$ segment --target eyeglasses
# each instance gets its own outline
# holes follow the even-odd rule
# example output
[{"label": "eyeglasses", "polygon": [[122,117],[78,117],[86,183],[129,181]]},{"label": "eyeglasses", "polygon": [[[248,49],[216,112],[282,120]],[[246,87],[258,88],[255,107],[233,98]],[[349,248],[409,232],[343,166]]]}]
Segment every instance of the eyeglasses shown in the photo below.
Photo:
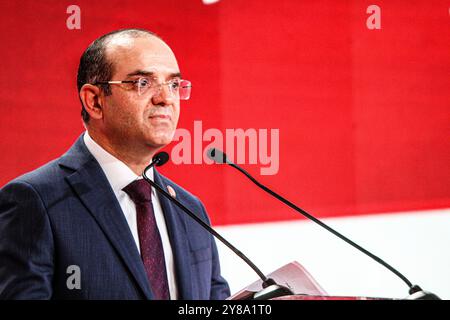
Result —
[{"label": "eyeglasses", "polygon": [[159,83],[151,78],[141,77],[136,80],[109,81],[98,81],[94,83],[94,85],[101,84],[132,84],[134,90],[136,90],[139,96],[147,95],[149,94],[153,95],[157,94],[162,86],[168,86],[169,91],[172,97],[182,100],[187,100],[190,98],[191,90],[192,86],[190,81],[181,79],[173,79],[164,83]]}]

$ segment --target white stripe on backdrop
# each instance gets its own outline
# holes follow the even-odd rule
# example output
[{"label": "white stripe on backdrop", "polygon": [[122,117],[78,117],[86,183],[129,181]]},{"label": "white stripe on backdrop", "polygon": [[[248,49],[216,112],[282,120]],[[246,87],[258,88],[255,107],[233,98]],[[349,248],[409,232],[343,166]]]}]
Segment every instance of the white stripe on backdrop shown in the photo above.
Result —
[{"label": "white stripe on backdrop", "polygon": [[[405,298],[408,294],[408,289],[405,283],[390,271],[311,221],[302,220],[296,221],[225,226],[216,228],[222,235],[246,255],[266,274],[289,262],[296,260],[301,263],[330,295]],[[325,223],[381,258],[398,270],[414,284],[418,284],[425,290],[433,292],[443,299],[450,299],[450,209],[435,210],[323,219]],[[257,275],[241,260],[222,244],[218,242],[223,274],[228,279],[232,294],[258,279]]]}]

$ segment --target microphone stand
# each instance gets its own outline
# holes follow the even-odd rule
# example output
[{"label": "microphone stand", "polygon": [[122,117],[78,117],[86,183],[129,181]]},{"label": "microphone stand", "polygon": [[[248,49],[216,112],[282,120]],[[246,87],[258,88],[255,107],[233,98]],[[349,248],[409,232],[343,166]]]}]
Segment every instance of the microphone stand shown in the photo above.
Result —
[{"label": "microphone stand", "polygon": [[423,290],[417,285],[413,285],[407,278],[394,268],[383,260],[357,244],[340,233],[305,211],[259,182],[245,170],[233,162],[229,160],[225,153],[216,148],[212,148],[207,153],[209,158],[219,164],[227,164],[241,172],[249,179],[260,188],[299,213],[318,224],[344,241],[357,249],[385,267],[396,275],[408,285],[409,289],[409,296],[405,299],[432,300],[441,300],[438,296],[432,293]]},{"label": "microphone stand", "polygon": [[158,166],[163,164],[167,161],[161,161],[157,158],[158,153],[153,159],[151,164],[145,168],[142,177],[162,195],[182,210],[198,223],[205,229],[224,244],[235,253],[255,271],[261,279],[263,288],[261,291],[255,293],[252,297],[255,300],[266,300],[277,297],[294,294],[289,288],[277,284],[272,278],[267,278],[253,262],[217,232],[211,227],[203,221],[189,209],[148,177],[146,173],[151,168],[156,165]]}]

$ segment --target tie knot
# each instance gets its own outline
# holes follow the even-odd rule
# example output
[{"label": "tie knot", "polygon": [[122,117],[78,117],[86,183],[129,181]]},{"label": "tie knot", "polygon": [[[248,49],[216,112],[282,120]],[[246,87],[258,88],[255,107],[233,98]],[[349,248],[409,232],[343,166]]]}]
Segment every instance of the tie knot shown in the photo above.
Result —
[{"label": "tie knot", "polygon": [[128,185],[124,188],[122,190],[128,194],[132,200],[136,203],[151,202],[151,187],[149,183],[143,179],[139,179],[134,181]]}]

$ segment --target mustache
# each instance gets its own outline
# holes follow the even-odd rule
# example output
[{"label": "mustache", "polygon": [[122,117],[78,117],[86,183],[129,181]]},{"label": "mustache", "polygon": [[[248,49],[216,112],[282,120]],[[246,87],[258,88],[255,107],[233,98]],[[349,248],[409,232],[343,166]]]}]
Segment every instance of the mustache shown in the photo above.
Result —
[{"label": "mustache", "polygon": [[173,112],[169,109],[171,108],[153,108],[155,109],[151,109],[148,115],[149,117],[156,116],[167,116],[171,117],[173,116]]}]

